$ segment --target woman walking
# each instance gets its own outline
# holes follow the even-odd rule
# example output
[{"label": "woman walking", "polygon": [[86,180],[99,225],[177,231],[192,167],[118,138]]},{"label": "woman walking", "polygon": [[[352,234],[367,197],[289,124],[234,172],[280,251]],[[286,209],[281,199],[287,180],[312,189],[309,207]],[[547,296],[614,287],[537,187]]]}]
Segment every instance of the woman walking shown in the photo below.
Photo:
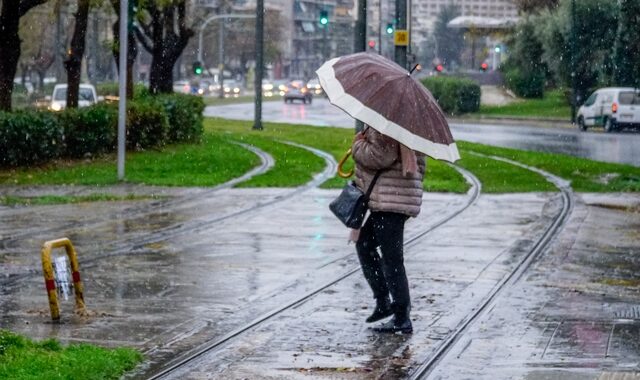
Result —
[{"label": "woman walking", "polygon": [[405,270],[403,256],[403,246],[404,224],[407,219],[418,215],[421,208],[425,165],[424,156],[415,152],[391,138],[383,135],[371,128],[367,128],[364,133],[357,133],[352,146],[353,158],[356,164],[356,184],[364,193],[377,173],[380,173],[371,193],[369,203],[370,215],[360,230],[355,230],[352,237],[356,242],[356,248],[364,276],[371,287],[376,304],[374,311],[366,320],[368,324],[393,315],[393,319],[375,328],[379,332],[394,332],[411,333],[413,329],[410,319],[411,306],[408,282]]}]

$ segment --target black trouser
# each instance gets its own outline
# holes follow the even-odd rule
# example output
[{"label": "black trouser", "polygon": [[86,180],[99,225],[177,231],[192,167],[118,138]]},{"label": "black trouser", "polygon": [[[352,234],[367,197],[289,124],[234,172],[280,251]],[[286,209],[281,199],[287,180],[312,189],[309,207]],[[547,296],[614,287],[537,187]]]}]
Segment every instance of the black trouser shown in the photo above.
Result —
[{"label": "black trouser", "polygon": [[[403,239],[404,225],[408,217],[402,214],[390,212],[372,212],[362,228],[356,246],[363,273],[373,292],[374,298],[380,300],[390,295],[393,299],[393,312],[407,312],[410,306],[410,297],[407,278],[403,261]],[[379,246],[380,254],[376,251]]]}]

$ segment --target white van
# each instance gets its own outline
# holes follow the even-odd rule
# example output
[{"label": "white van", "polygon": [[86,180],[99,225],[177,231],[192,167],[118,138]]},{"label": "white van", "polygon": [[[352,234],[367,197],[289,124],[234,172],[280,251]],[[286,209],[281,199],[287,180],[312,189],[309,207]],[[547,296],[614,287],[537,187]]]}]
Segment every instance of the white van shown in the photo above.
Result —
[{"label": "white van", "polygon": [[[67,89],[67,84],[57,84],[54,88],[52,95],[50,98],[51,102],[49,109],[53,111],[60,111],[66,107]],[[79,97],[78,106],[81,107],[89,106],[96,103],[100,100],[98,97],[94,86],[90,84],[80,84],[79,89]]]},{"label": "white van", "polygon": [[611,132],[619,128],[634,127],[640,127],[640,89],[636,89],[629,87],[620,87],[616,88],[605,88],[599,89],[592,94],[579,109],[576,116],[579,128],[583,131],[592,126],[603,126],[606,132]]}]

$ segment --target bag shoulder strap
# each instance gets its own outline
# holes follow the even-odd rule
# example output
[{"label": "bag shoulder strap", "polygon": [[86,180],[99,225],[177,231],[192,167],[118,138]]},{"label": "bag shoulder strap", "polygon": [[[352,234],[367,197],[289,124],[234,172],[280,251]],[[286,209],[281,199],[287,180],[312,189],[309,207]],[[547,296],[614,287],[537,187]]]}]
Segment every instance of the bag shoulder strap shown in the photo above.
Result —
[{"label": "bag shoulder strap", "polygon": [[375,184],[376,182],[383,170],[378,170],[374,176],[371,183],[370,184],[365,195],[366,199],[368,200]]}]

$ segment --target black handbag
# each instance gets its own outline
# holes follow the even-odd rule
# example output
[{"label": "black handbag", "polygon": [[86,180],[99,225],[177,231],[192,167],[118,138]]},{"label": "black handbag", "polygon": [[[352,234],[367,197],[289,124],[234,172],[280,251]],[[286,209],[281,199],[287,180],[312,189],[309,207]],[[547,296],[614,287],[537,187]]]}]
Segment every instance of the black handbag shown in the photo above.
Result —
[{"label": "black handbag", "polygon": [[380,174],[379,170],[375,175],[365,194],[357,187],[353,181],[349,181],[345,186],[339,196],[330,203],[329,208],[338,219],[347,227],[357,229],[361,227],[368,207],[369,197]]}]

